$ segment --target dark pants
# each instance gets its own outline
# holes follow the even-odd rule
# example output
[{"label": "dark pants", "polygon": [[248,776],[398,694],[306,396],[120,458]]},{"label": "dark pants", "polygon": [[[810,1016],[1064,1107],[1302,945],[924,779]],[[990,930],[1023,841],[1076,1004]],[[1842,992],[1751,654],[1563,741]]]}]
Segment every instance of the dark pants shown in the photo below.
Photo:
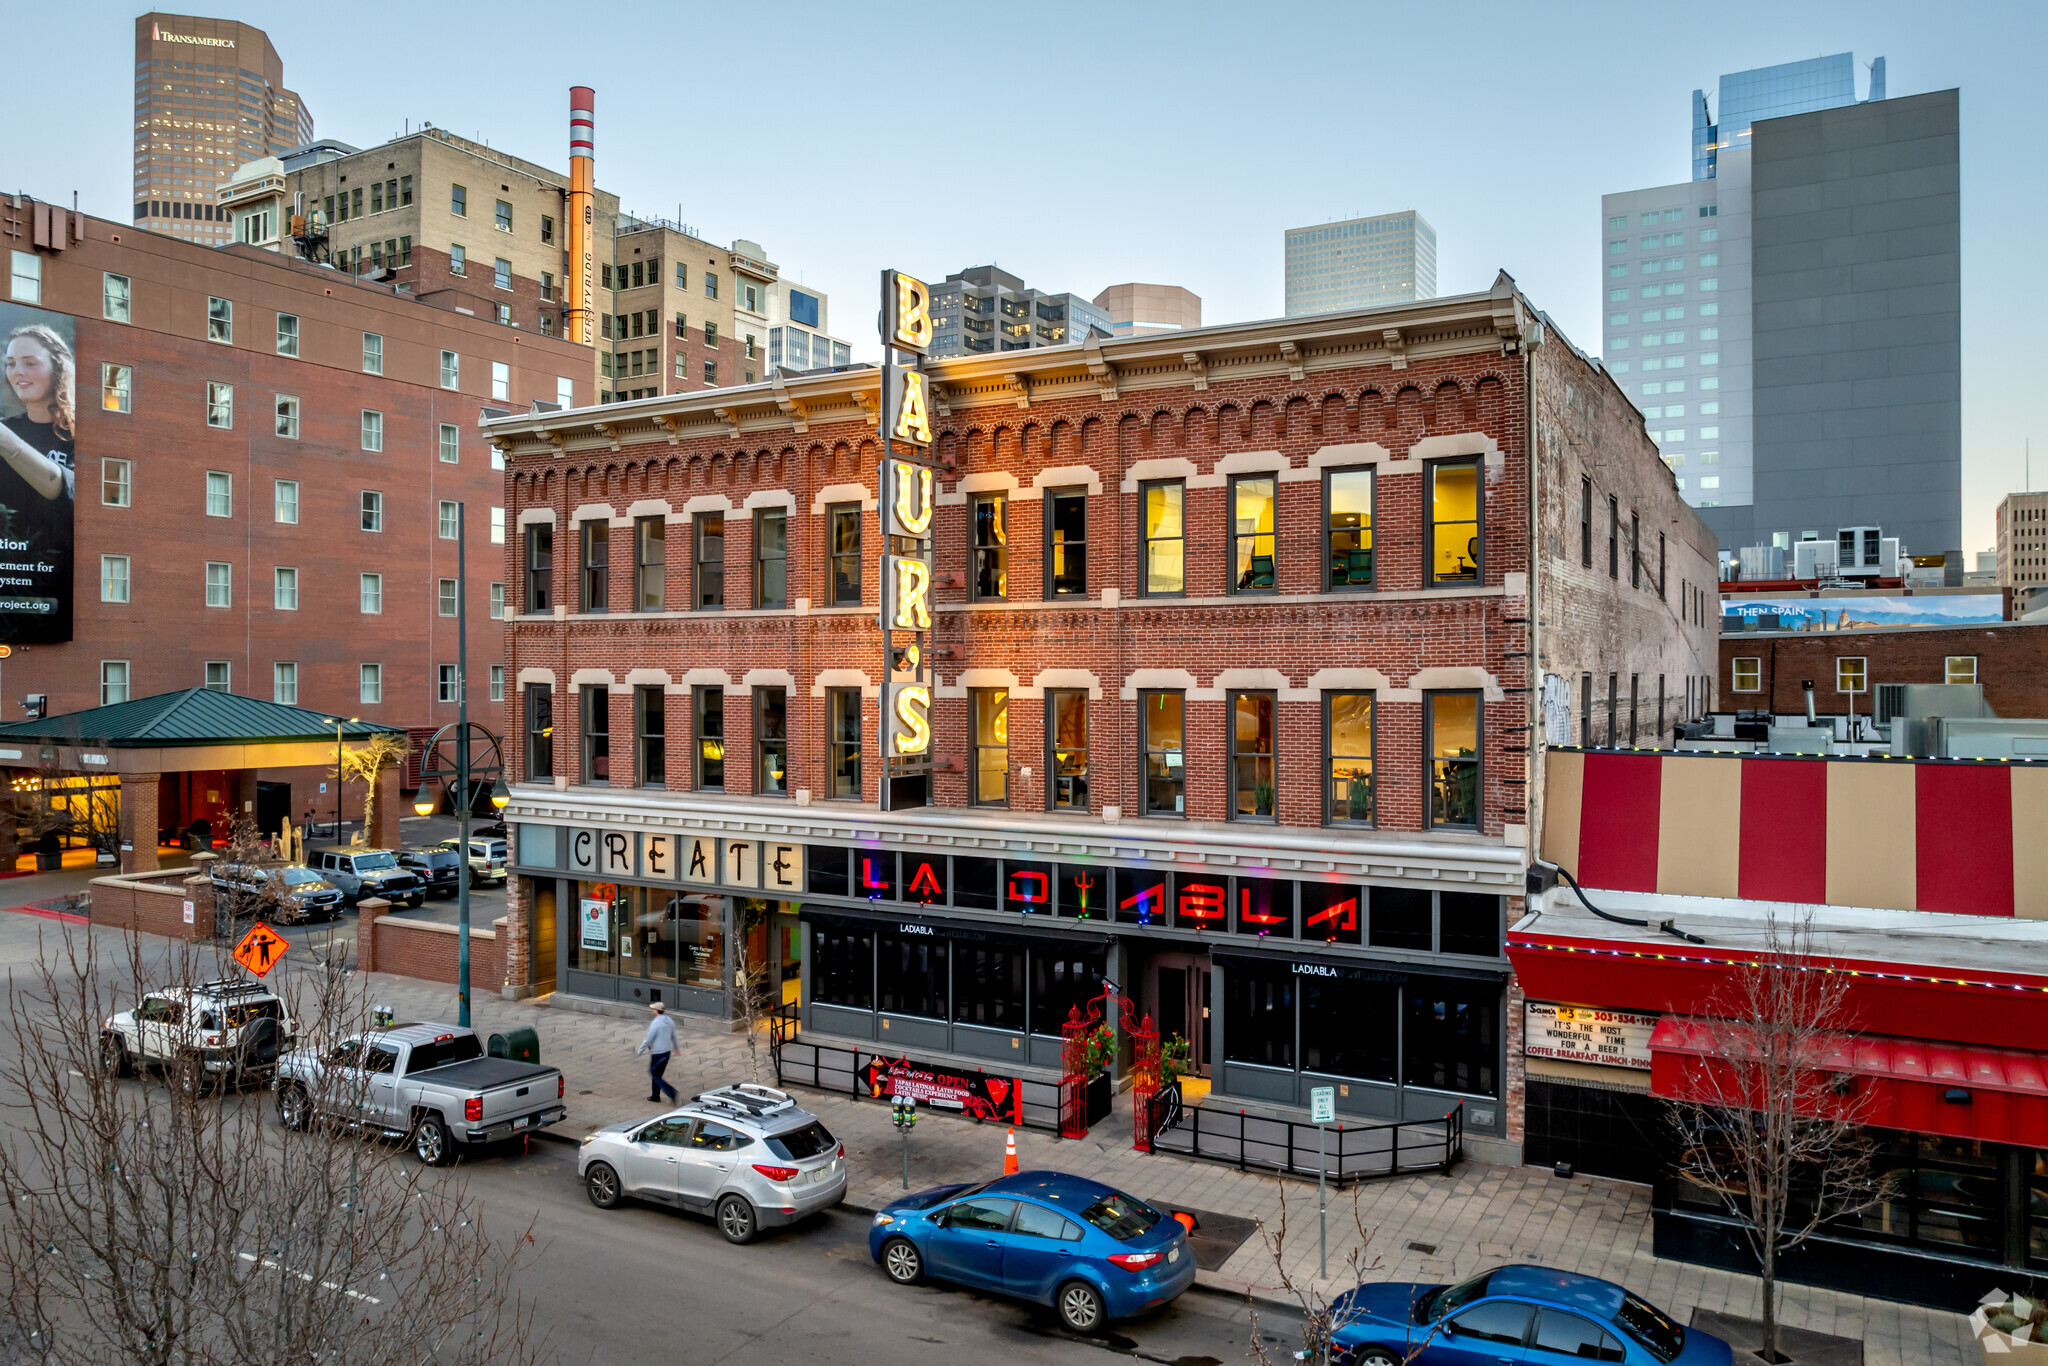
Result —
[{"label": "dark pants", "polygon": [[664,1093],[671,1102],[678,1098],[678,1093],[674,1087],[665,1080],[665,1072],[673,1054],[666,1052],[657,1052],[650,1055],[649,1066],[651,1089],[650,1101],[661,1101]]}]

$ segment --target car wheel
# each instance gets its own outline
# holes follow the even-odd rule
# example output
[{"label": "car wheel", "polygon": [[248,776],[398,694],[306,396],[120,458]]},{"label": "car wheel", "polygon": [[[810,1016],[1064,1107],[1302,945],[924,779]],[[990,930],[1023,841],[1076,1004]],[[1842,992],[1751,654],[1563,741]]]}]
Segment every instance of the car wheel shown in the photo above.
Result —
[{"label": "car wheel", "polygon": [[408,903],[409,907],[416,909],[422,906],[425,899],[424,894],[417,894],[409,899]]},{"label": "car wheel", "polygon": [[280,1122],[287,1128],[298,1131],[304,1131],[310,1127],[312,1111],[309,1096],[303,1088],[295,1084],[287,1084],[278,1091],[278,1110]]},{"label": "car wheel", "polygon": [[1374,1346],[1362,1349],[1355,1354],[1345,1355],[1342,1359],[1344,1366],[1399,1366],[1399,1359],[1384,1348]]},{"label": "car wheel", "polygon": [[620,1179],[615,1169],[607,1163],[600,1161],[593,1163],[585,1174],[586,1191],[591,1202],[599,1208],[608,1210],[616,1208],[621,1201],[622,1195]]},{"label": "car wheel", "polygon": [[119,1078],[132,1075],[134,1068],[124,1040],[118,1035],[109,1034],[101,1039],[100,1060],[104,1074]]},{"label": "car wheel", "polygon": [[896,1237],[887,1241],[881,1250],[883,1268],[892,1281],[902,1285],[915,1285],[923,1279],[922,1257],[916,1246],[908,1238]]},{"label": "car wheel", "polygon": [[1062,1323],[1071,1331],[1082,1334],[1094,1333],[1105,1321],[1104,1303],[1100,1294],[1092,1285],[1080,1280],[1072,1280],[1061,1285],[1056,1295],[1055,1305]]},{"label": "car wheel", "polygon": [[719,1201],[716,1216],[719,1229],[728,1241],[735,1244],[745,1244],[752,1241],[757,1231],[757,1222],[754,1209],[745,1198],[735,1195],[728,1195]]},{"label": "car wheel", "polygon": [[430,1112],[421,1117],[413,1130],[412,1143],[415,1154],[422,1163],[428,1166],[444,1166],[453,1159],[454,1143],[445,1123],[439,1115]]}]

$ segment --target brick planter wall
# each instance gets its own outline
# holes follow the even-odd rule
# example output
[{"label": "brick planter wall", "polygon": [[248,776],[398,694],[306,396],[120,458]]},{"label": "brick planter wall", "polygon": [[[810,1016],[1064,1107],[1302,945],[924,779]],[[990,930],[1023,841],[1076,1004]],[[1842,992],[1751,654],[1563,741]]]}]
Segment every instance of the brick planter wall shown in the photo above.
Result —
[{"label": "brick planter wall", "polygon": [[[365,972],[379,972],[451,984],[458,982],[459,932],[455,925],[393,918],[385,914],[388,907],[373,898],[361,903],[358,936],[358,965]],[[487,928],[471,926],[471,980],[473,992],[499,995],[506,979],[503,930],[506,918],[500,917]]]},{"label": "brick planter wall", "polygon": [[[214,916],[210,881],[202,877],[187,877],[185,869],[157,878],[111,876],[93,879],[89,914],[92,924],[128,931],[160,935],[192,941],[212,937]],[[184,923],[183,902],[189,898],[194,902],[193,923]]]}]

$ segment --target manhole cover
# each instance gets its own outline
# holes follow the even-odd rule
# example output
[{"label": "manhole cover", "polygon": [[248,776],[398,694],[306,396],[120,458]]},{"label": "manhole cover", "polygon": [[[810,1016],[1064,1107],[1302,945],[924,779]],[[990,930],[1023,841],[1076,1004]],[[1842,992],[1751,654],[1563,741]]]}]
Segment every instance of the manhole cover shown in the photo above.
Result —
[{"label": "manhole cover", "polygon": [[1426,1255],[1434,1255],[1438,1250],[1438,1245],[1412,1241],[1405,1244],[1406,1250],[1417,1252]]}]

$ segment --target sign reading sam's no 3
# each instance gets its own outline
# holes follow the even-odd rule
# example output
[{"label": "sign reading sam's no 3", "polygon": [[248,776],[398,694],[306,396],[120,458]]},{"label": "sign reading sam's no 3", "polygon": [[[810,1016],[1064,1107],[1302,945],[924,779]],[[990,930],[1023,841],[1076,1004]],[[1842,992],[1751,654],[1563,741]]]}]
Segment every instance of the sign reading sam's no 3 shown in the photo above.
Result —
[{"label": "sign reading sam's no 3", "polygon": [[1649,1040],[1660,1018],[1656,1015],[1531,1001],[1525,1003],[1525,1056],[1649,1072],[1651,1066]]}]

